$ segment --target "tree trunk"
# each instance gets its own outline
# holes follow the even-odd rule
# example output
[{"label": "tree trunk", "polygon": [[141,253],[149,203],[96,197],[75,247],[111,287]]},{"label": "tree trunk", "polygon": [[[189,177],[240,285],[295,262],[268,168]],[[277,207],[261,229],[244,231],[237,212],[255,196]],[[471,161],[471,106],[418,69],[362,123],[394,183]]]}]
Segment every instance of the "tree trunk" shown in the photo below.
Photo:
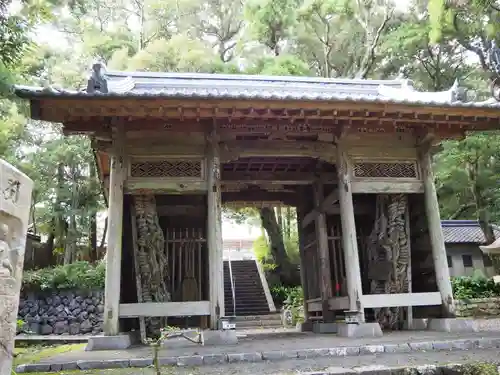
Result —
[{"label": "tree trunk", "polygon": [[[91,262],[95,262],[98,258],[97,247],[97,218],[96,220],[97,213],[93,209],[90,215],[89,238],[89,253],[90,251],[89,257]],[[96,179],[96,174],[95,165],[92,161],[89,165],[89,178],[92,184]]]},{"label": "tree trunk", "polygon": [[104,225],[103,233],[101,239],[99,249],[99,253],[98,258],[102,258],[101,257],[104,253],[104,247],[106,239],[108,226],[108,218],[106,217]]},{"label": "tree trunk", "polygon": [[54,240],[53,247],[58,248],[58,258],[60,262],[61,254],[60,249],[65,249],[65,238],[67,231],[67,224],[64,218],[64,213],[63,206],[65,182],[64,175],[64,163],[60,162],[57,168],[57,182],[56,201],[54,207],[54,214],[55,218],[54,223]]},{"label": "tree trunk", "polygon": [[287,255],[284,243],[281,229],[278,223],[273,208],[265,207],[259,210],[262,225],[266,231],[269,238],[271,255],[276,266],[273,272],[275,276],[277,276],[281,284],[287,286],[293,286],[298,285],[298,280],[300,280],[298,270],[290,261]]},{"label": "tree trunk", "polygon": [[76,213],[78,201],[77,182],[75,169],[72,165],[71,170],[72,181],[71,204],[71,212],[69,225],[68,232],[66,238],[66,245],[64,255],[64,265],[69,264],[75,260],[76,260],[77,240],[77,232]]}]

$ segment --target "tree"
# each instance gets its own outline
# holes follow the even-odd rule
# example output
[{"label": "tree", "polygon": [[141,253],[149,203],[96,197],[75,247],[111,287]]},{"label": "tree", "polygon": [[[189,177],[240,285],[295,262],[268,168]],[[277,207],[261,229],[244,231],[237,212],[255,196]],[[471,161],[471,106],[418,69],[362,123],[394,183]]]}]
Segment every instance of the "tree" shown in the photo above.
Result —
[{"label": "tree", "polygon": [[275,57],[281,54],[285,43],[291,34],[292,28],[296,22],[296,8],[298,4],[297,0],[249,0],[245,5],[245,17],[247,21],[247,26],[251,36],[270,50]]},{"label": "tree", "polygon": [[341,0],[308,0],[298,12],[300,21],[296,27],[297,31],[296,48],[299,54],[307,61],[316,68],[319,74],[325,77],[349,77],[366,78],[372,73],[377,57],[377,50],[388,30],[394,11],[390,2],[357,1]]},{"label": "tree", "polygon": [[491,224],[496,221],[500,220],[500,192],[498,188],[498,176],[500,172],[500,133],[496,132],[492,133],[482,132],[469,135],[462,141],[448,141],[443,144],[443,151],[437,155],[435,163],[438,196],[440,200],[441,211],[444,218],[455,219],[478,219],[488,244],[495,240]]},{"label": "tree", "polygon": [[489,0],[454,1],[446,2],[443,0],[429,0],[429,6],[430,38],[433,43],[437,43],[443,41],[456,41],[465,49],[476,56],[480,67],[490,78],[493,78],[489,61],[489,54],[493,45],[500,42],[500,2]]}]

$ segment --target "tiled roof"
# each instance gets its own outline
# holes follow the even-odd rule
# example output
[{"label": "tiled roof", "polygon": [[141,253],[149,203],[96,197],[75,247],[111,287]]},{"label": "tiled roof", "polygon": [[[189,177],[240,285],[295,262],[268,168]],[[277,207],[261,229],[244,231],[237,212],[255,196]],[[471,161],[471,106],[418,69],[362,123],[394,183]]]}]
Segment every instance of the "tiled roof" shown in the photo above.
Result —
[{"label": "tiled roof", "polygon": [[456,83],[450,90],[439,92],[419,92],[414,89],[410,81],[406,80],[331,79],[311,77],[236,75],[189,73],[114,72],[108,71],[100,65],[95,68],[96,72],[90,80],[87,90],[73,91],[64,89],[16,86],[16,94],[21,97],[48,97],[61,96],[84,97],[147,97],[207,99],[238,99],[336,101],[351,101],[411,104],[416,104],[481,107],[500,107],[500,103],[495,101],[465,103],[460,101],[458,87]]},{"label": "tiled roof", "polygon": [[[486,240],[478,222],[471,220],[444,220],[441,222],[443,233],[445,243],[473,243],[482,244],[486,243]],[[493,227],[496,239],[500,237],[500,229],[495,226]]]}]

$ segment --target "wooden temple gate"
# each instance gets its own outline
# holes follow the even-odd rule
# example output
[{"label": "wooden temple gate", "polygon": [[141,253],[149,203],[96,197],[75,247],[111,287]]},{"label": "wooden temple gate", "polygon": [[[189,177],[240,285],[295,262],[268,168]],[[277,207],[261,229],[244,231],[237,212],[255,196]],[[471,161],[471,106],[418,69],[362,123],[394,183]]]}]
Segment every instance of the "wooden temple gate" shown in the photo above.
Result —
[{"label": "wooden temple gate", "polygon": [[499,111],[489,106],[457,104],[456,92],[418,93],[402,81],[330,80],[313,78],[269,77],[107,72],[97,64],[85,92],[51,92],[44,89],[17,87],[17,95],[31,100],[32,118],[63,123],[66,134],[89,134],[92,138],[100,173],[109,204],[109,220],[105,312],[105,335],[113,335],[139,324],[144,336],[165,324],[218,328],[218,319],[224,315],[221,209],[223,204],[244,205],[249,203],[290,205],[297,208],[305,318],[331,322],[347,312],[359,322],[378,321],[384,328],[397,329],[415,317],[450,317],[455,313],[431,164],[431,149],[443,138],[462,136],[466,130],[485,130],[499,128]]}]

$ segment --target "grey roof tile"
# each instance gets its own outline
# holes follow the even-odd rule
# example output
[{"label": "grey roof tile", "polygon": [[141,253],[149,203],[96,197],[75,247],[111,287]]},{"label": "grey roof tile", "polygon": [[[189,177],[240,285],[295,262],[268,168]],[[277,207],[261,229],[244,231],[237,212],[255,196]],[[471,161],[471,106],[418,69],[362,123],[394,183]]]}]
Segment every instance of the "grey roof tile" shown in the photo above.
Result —
[{"label": "grey roof tile", "polygon": [[500,103],[495,101],[479,102],[462,102],[457,100],[457,84],[447,91],[425,93],[414,90],[410,81],[405,80],[332,79],[313,77],[237,75],[217,74],[189,73],[116,72],[107,71],[102,67],[97,67],[101,75],[90,78],[90,82],[106,82],[107,92],[103,93],[97,90],[92,92],[50,88],[16,86],[16,94],[21,97],[52,97],[56,96],[85,97],[108,97],[112,98],[123,97],[151,97],[179,99],[189,98],[196,99],[247,99],[280,100],[339,101],[425,105],[475,107],[500,107]]},{"label": "grey roof tile", "polygon": [[[472,243],[483,244],[487,242],[478,222],[470,220],[444,220],[441,222],[443,233],[445,243]],[[493,227],[496,239],[500,237],[500,229],[495,226]]]}]

